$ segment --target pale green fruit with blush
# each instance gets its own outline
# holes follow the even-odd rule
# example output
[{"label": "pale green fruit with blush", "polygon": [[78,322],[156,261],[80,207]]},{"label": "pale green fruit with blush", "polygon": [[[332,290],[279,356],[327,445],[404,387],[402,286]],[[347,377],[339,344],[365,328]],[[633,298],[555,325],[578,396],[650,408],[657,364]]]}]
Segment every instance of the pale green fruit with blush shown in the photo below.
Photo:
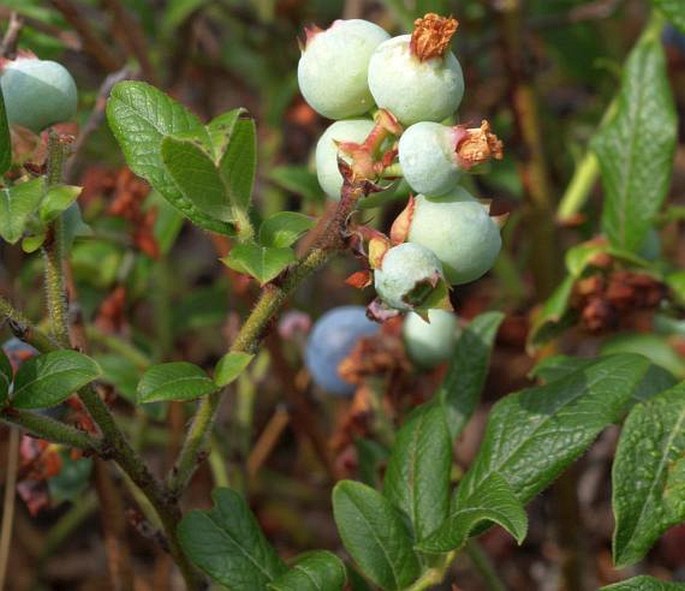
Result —
[{"label": "pale green fruit with blush", "polygon": [[460,331],[457,319],[454,313],[445,310],[431,309],[427,313],[427,320],[415,312],[408,313],[404,321],[402,332],[403,339],[408,356],[417,366],[427,369],[431,369],[450,359],[453,353]]},{"label": "pale green fruit with blush", "polygon": [[342,119],[361,115],[371,110],[375,106],[367,81],[368,66],[371,55],[377,46],[390,37],[386,31],[374,23],[360,19],[336,20],[327,30],[309,30],[298,66],[298,84],[303,97],[312,108],[325,117],[332,119]]},{"label": "pale green fruit with blush", "polygon": [[[369,119],[350,119],[335,122],[329,126],[319,139],[315,152],[315,162],[317,178],[321,187],[328,197],[335,200],[339,200],[341,196],[341,190],[343,183],[343,178],[339,170],[338,163],[338,142],[349,142],[360,143],[364,141],[374,126],[374,122]],[[342,159],[349,163],[351,158],[341,153]]]},{"label": "pale green fruit with blush", "polygon": [[398,145],[398,155],[403,177],[413,190],[419,193],[434,195],[442,195],[454,189],[457,185],[463,173],[457,161],[456,146],[458,140],[464,133],[455,128],[428,121],[422,121],[408,127],[400,138]]},{"label": "pale green fruit with blush", "polygon": [[462,187],[457,187],[447,194],[439,197],[416,196],[410,220],[407,238],[410,243],[415,243],[433,251],[442,263],[444,274],[447,282],[453,285],[468,283],[479,278],[492,268],[501,249],[502,244],[499,226],[489,215],[488,208],[478,201]]},{"label": "pale green fruit with blush", "polygon": [[368,65],[368,86],[378,107],[388,109],[403,125],[408,126],[421,121],[430,121],[439,122],[453,114],[460,105],[464,92],[464,81],[461,67],[457,59],[450,50],[443,55],[420,61],[410,50],[411,35],[401,35],[384,41],[374,51]]},{"label": "pale green fruit with blush", "polygon": [[37,133],[51,125],[69,120],[75,115],[77,108],[77,88],[73,78],[67,69],[57,62],[29,57],[20,57],[15,60],[4,62],[0,76],[0,85],[2,89],[7,117],[10,124],[16,124],[27,128]]},{"label": "pale green fruit with blush", "polygon": [[374,283],[376,291],[381,300],[390,307],[402,311],[409,311],[422,306],[431,296],[442,280],[442,266],[436,255],[430,250],[418,244],[403,243],[388,249],[383,256],[380,267],[374,271]]}]

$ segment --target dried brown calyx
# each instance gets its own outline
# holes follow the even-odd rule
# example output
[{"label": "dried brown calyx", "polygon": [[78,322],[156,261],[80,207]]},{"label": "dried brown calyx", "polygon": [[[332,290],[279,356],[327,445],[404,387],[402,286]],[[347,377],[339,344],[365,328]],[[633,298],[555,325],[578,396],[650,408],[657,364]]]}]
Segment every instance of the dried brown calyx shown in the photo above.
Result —
[{"label": "dried brown calyx", "polygon": [[428,13],[422,18],[414,20],[414,30],[411,36],[410,45],[410,51],[414,55],[421,61],[425,61],[432,58],[441,57],[448,51],[451,40],[459,25],[458,21],[451,17],[443,17],[433,13]]},{"label": "dried brown calyx", "polygon": [[479,164],[485,163],[491,159],[500,160],[503,158],[503,143],[492,131],[488,121],[483,120],[479,128],[464,129],[464,137],[457,143],[456,150],[457,159],[461,168],[468,169]]}]

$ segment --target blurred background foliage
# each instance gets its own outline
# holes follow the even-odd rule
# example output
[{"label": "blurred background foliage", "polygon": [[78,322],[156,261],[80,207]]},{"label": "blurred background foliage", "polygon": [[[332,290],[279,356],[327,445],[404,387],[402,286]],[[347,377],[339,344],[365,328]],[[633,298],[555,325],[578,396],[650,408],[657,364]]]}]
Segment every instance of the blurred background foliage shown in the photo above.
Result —
[{"label": "blurred background foliage", "polygon": [[[68,169],[69,181],[85,187],[80,202],[84,223],[72,248],[70,288],[77,295],[85,331],[117,399],[124,427],[161,467],[171,462],[190,413],[187,403],[132,405],[139,376],[153,362],[184,359],[210,368],[224,352],[254,300],[257,286],[218,263],[229,247],[227,240],[191,228],[167,203],[124,168],[123,156],[103,120],[103,97],[114,79],[139,78],[158,86],[207,120],[229,109],[245,106],[257,121],[259,154],[254,216],[260,219],[283,209],[319,216],[327,209],[310,164],[312,147],[328,123],[305,105],[297,90],[298,42],[307,23],[325,27],[337,18],[367,18],[398,34],[409,30],[414,19],[428,12],[454,15],[461,24],[452,46],[464,69],[467,91],[458,115],[461,122],[477,125],[486,117],[506,144],[505,160],[469,180],[478,196],[493,199],[493,211],[511,214],[504,235],[506,247],[494,271],[482,281],[458,288],[452,296],[457,312],[466,320],[492,307],[507,312],[480,413],[457,451],[457,466],[467,466],[479,441],[485,409],[500,396],[526,384],[533,361],[525,349],[530,314],[562,277],[564,249],[597,234],[601,192],[596,177],[587,190],[587,201],[572,224],[555,224],[556,208],[618,88],[623,62],[648,20],[651,5],[645,0],[254,0],[3,0],[0,4],[0,30],[5,30],[13,13],[24,19],[18,47],[67,65],[80,90],[79,128],[84,139]],[[188,506],[208,505],[211,486],[228,482],[247,493],[264,529],[285,557],[311,547],[340,548],[330,516],[330,481],[341,474],[353,473],[374,484],[387,452],[383,424],[364,430],[355,445],[345,445],[359,408],[311,392],[301,371],[301,332],[268,339],[265,351],[236,385],[217,427],[212,455],[188,492]],[[49,476],[52,495],[37,518],[19,507],[11,589],[106,589],[103,545],[92,532],[97,522],[93,494],[82,489],[92,470],[64,455],[60,462],[74,469]],[[551,494],[533,502],[531,532],[522,549],[496,529],[483,542],[511,589],[555,589],[559,580],[560,516]],[[580,482],[585,564],[595,582],[609,583],[620,577],[611,567],[608,471],[612,442],[610,433],[584,463]],[[345,277],[358,268],[352,257],[342,257],[305,283],[289,306],[314,317],[337,304],[366,303],[371,297],[344,284]],[[0,243],[0,290],[17,297],[31,318],[42,318],[41,259]],[[685,203],[685,157],[682,118],[668,215],[660,221],[658,243],[673,263],[683,265],[682,207]],[[165,555],[133,531],[128,537],[138,565],[155,566],[140,582],[140,589],[174,589]],[[685,577],[685,530],[672,531],[644,567],[651,573]],[[682,35],[669,28],[664,37],[672,86],[680,115],[685,107],[685,46]],[[405,402],[394,407],[396,420],[412,402],[430,394],[440,376],[408,372],[398,386]],[[361,215],[384,230],[404,203],[390,199],[381,207],[371,207]],[[485,588],[466,558],[455,565],[460,588],[475,590]],[[568,351],[594,353],[604,342],[581,332],[565,344]],[[681,341],[664,353],[670,369],[685,376]],[[549,253],[535,248],[535,225],[551,227]],[[663,334],[681,338],[685,331],[677,319],[665,318]],[[543,221],[531,214],[543,171]],[[521,120],[520,92],[532,91],[523,108],[533,109],[534,119]],[[330,457],[321,449],[338,436],[338,446]],[[544,257],[549,268],[537,275],[534,266]],[[283,420],[283,403],[293,415]],[[136,492],[125,486],[127,499]]]}]

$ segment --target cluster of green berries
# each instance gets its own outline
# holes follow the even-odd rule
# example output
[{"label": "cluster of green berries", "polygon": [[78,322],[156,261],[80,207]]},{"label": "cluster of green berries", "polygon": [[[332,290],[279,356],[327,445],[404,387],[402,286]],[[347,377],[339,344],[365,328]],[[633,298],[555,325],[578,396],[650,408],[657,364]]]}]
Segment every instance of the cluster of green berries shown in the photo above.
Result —
[{"label": "cluster of green berries", "polygon": [[48,60],[41,60],[31,53],[23,53],[13,60],[0,59],[0,87],[2,91],[7,119],[9,123],[21,126],[37,133],[53,124],[69,120],[75,115],[77,108],[77,87],[70,73],[59,63]]},{"label": "cluster of green berries", "polygon": [[502,145],[485,120],[479,128],[443,124],[456,113],[464,93],[464,80],[460,64],[449,48],[458,21],[430,13],[415,22],[413,34],[393,37],[376,24],[362,20],[336,20],[329,29],[308,28],[298,68],[300,92],[311,107],[325,117],[335,120],[318,140],[315,157],[317,177],[324,192],[332,199],[340,199],[343,182],[338,160],[348,163],[352,177],[374,181],[402,176],[415,194],[393,225],[390,235],[371,238],[369,245],[369,261],[376,291],[386,311],[423,311],[447,306],[447,286],[475,281],[492,267],[501,248],[500,223],[489,215],[489,208],[459,185],[464,174],[481,163],[502,157]]}]

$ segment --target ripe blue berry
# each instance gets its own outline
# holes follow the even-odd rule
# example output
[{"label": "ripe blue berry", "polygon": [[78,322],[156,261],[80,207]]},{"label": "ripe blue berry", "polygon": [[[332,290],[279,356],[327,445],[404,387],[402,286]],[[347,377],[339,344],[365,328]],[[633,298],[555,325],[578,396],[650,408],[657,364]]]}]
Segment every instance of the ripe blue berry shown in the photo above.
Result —
[{"label": "ripe blue berry", "polygon": [[350,396],[354,391],[354,385],[345,381],[339,376],[338,369],[339,364],[351,351],[360,338],[378,333],[379,325],[369,320],[366,316],[366,309],[361,306],[342,306],[331,310],[322,315],[316,322],[308,339],[305,351],[305,364],[315,384],[321,388],[337,396]]},{"label": "ripe blue berry", "polygon": [[301,93],[309,105],[320,114],[331,119],[339,119],[361,115],[372,109],[374,105],[367,81],[368,64],[371,54],[379,44],[389,38],[389,34],[376,24],[360,19],[336,20],[327,30],[322,31],[317,29],[307,31],[307,38],[298,66],[298,81]]},{"label": "ripe blue berry", "polygon": [[8,61],[3,64],[0,80],[8,121],[12,124],[18,124],[37,133],[53,124],[71,119],[75,115],[77,107],[77,87],[71,75],[62,65],[53,61],[41,60],[34,57],[20,57],[13,61]]},{"label": "ripe blue berry", "polygon": [[460,64],[448,47],[451,37],[457,26],[456,21],[429,14],[417,22],[417,26],[412,35],[402,35],[383,42],[374,51],[369,62],[368,77],[369,88],[377,106],[388,109],[405,127],[420,121],[440,121],[452,115],[458,107],[464,95],[464,80]]},{"label": "ripe blue berry", "polygon": [[[320,138],[317,144],[315,154],[316,172],[319,183],[326,195],[332,199],[340,200],[343,179],[338,167],[338,143],[343,142],[363,142],[374,126],[374,122],[369,119],[351,119],[338,121],[330,125]],[[343,160],[349,163],[350,158],[343,155]]]},{"label": "ripe blue berry", "polygon": [[461,187],[456,187],[453,191],[443,196],[432,198],[422,195],[417,195],[414,201],[408,206],[410,210],[407,239],[434,252],[442,263],[446,280],[453,285],[467,283],[478,279],[492,267],[501,248],[501,238],[499,228],[493,219],[488,215],[487,208]]},{"label": "ripe blue berry", "polygon": [[383,256],[380,265],[374,272],[374,283],[377,294],[389,307],[403,311],[408,311],[421,306],[425,303],[442,281],[442,266],[438,258],[431,250],[418,244],[407,242],[388,249]]},{"label": "ripe blue berry", "polygon": [[417,313],[411,312],[405,318],[402,330],[402,334],[406,350],[411,360],[420,367],[430,369],[448,360],[452,354],[460,332],[456,316],[451,312],[438,309],[429,309],[428,314],[428,322]]}]

